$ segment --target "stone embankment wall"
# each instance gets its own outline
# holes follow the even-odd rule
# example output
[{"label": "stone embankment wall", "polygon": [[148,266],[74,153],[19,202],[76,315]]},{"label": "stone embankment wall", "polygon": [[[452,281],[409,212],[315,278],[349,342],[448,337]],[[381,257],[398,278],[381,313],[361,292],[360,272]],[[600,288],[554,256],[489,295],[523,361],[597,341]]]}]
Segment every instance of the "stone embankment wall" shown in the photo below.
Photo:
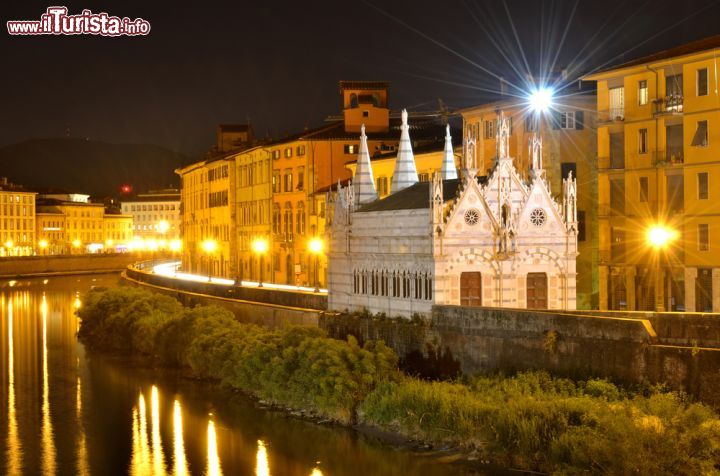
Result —
[{"label": "stone embankment wall", "polygon": [[524,310],[476,308],[456,306],[434,306],[430,322],[402,321],[343,314],[326,314],[320,317],[320,326],[336,339],[353,335],[362,342],[370,339],[383,340],[399,354],[403,368],[409,372],[435,378],[446,378],[458,375],[499,372],[512,373],[520,370],[544,369],[556,375],[574,378],[604,377],[622,383],[665,383],[674,389],[685,391],[705,402],[720,407],[720,315],[656,315],[610,316],[586,313],[536,312]]},{"label": "stone embankment wall", "polygon": [[9,278],[74,274],[98,273],[124,270],[133,261],[137,260],[137,256],[126,254],[100,254],[20,257],[10,257],[0,258],[0,278]]},{"label": "stone embankment wall", "polygon": [[130,268],[123,273],[123,280],[127,285],[142,286],[154,291],[173,296],[186,306],[205,305],[216,305],[230,310],[240,322],[256,324],[271,328],[279,328],[292,325],[317,326],[322,310],[299,306],[298,304],[313,304],[321,306],[327,302],[324,296],[316,296],[317,302],[311,301],[312,293],[296,293],[289,291],[243,288],[203,283],[176,280],[170,277],[160,276]]}]

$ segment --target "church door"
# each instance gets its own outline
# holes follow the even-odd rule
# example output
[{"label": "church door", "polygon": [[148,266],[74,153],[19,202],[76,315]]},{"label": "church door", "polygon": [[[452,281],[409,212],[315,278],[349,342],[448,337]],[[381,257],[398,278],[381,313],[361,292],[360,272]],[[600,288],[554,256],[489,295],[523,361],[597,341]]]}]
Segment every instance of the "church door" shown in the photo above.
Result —
[{"label": "church door", "polygon": [[547,309],[547,275],[544,273],[528,273],[527,278],[527,309]]},{"label": "church door", "polygon": [[461,275],[461,306],[482,306],[482,277],[480,272],[463,272]]}]

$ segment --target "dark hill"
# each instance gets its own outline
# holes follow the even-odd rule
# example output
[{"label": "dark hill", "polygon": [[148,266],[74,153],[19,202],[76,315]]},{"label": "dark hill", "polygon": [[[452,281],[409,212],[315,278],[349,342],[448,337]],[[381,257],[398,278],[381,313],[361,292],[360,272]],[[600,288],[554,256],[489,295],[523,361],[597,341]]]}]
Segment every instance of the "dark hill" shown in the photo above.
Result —
[{"label": "dark hill", "polygon": [[155,188],[162,188],[179,185],[179,177],[173,172],[176,168],[191,162],[186,156],[155,145],[139,144],[116,144],[71,138],[59,139],[35,139],[0,147],[0,177],[7,177],[11,182],[30,187],[51,187],[95,195],[118,195],[122,184],[131,184],[134,191],[144,191]]}]

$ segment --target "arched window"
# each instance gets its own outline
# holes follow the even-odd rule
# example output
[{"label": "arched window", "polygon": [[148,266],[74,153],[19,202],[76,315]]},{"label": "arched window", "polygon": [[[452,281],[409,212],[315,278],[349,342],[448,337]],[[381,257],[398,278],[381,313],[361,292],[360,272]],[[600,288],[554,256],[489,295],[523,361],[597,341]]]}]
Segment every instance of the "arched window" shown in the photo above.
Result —
[{"label": "arched window", "polygon": [[306,230],[306,224],[305,215],[304,202],[301,201],[297,203],[296,212],[297,217],[296,218],[296,230],[299,235],[304,235]]},{"label": "arched window", "polygon": [[383,270],[381,275],[380,290],[380,294],[383,296],[388,296],[389,278],[387,270]]},{"label": "arched window", "polygon": [[275,203],[273,205],[273,218],[272,222],[273,228],[273,234],[281,234],[281,210],[279,204]]},{"label": "arched window", "polygon": [[290,202],[286,202],[285,206],[284,217],[284,232],[288,240],[292,238],[293,230],[293,221],[292,206]]},{"label": "arched window", "polygon": [[393,289],[392,296],[395,297],[400,297],[401,295],[401,283],[400,274],[398,271],[394,271],[392,277],[392,283],[393,281],[392,288]]},{"label": "arched window", "polygon": [[367,271],[363,270],[362,272],[361,283],[361,293],[363,294],[367,294],[368,280],[368,276]]},{"label": "arched window", "polygon": [[353,93],[351,93],[350,96],[350,108],[357,108],[358,106],[358,99],[357,94]]},{"label": "arched window", "polygon": [[408,272],[403,272],[402,278],[403,286],[402,284],[403,292],[402,297],[405,298],[409,298],[411,294],[411,289],[410,291],[411,286],[410,275]]}]

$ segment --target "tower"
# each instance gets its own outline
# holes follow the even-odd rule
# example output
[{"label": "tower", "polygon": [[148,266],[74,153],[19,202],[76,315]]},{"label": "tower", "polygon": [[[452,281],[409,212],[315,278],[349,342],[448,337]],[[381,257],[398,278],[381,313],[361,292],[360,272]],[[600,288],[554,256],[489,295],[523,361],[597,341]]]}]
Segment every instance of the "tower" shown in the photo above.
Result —
[{"label": "tower", "polygon": [[352,185],[354,189],[355,203],[354,205],[357,206],[377,200],[378,196],[376,190],[368,148],[364,123],[361,128],[360,144],[356,170]]},{"label": "tower", "polygon": [[446,127],[445,145],[444,147],[443,160],[441,170],[442,180],[457,179],[457,170],[455,164],[452,143],[452,139],[450,133],[449,123]]},{"label": "tower", "polygon": [[407,110],[403,109],[402,114],[401,134],[398,153],[395,164],[391,189],[391,193],[395,193],[412,185],[419,181],[417,172],[409,133],[408,116]]}]

